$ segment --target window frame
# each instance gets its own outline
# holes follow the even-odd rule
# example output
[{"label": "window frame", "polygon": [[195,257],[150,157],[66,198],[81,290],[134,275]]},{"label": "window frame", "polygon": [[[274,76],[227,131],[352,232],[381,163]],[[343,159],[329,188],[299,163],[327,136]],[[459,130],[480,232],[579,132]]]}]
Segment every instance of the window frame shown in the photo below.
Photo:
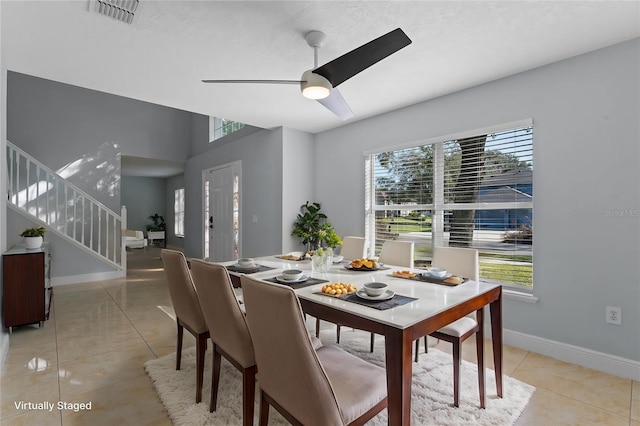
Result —
[{"label": "window frame", "polygon": [[[368,245],[368,256],[375,256],[376,238],[376,213],[382,211],[420,210],[430,212],[432,220],[431,227],[431,248],[443,245],[445,229],[445,212],[456,210],[513,210],[528,209],[533,213],[534,205],[532,192],[530,202],[446,203],[444,197],[444,190],[445,170],[444,166],[445,152],[445,146],[447,142],[488,134],[493,134],[523,128],[533,128],[533,119],[526,119],[493,126],[401,144],[364,151],[365,167],[365,235]],[[376,154],[426,146],[430,144],[433,148],[433,198],[431,203],[392,205],[376,205],[376,189],[375,158]],[[532,294],[533,290],[533,278],[530,287],[517,283],[499,282],[506,287],[516,292]],[[533,242],[531,243],[531,265],[533,277]],[[530,143],[532,159],[534,146],[533,135]],[[533,225],[533,217],[530,224]]]}]

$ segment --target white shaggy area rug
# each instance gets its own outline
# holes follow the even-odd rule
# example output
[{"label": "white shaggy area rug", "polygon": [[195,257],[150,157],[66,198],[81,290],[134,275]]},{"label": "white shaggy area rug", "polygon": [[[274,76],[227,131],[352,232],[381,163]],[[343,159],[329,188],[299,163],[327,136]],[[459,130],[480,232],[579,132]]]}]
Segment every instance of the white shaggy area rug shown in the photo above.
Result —
[{"label": "white shaggy area rug", "polygon": [[[512,425],[522,412],[535,390],[532,386],[507,376],[503,376],[504,398],[497,398],[494,371],[487,368],[485,377],[487,390],[486,409],[480,409],[477,381],[477,366],[464,360],[461,371],[461,384],[460,407],[453,407],[453,386],[452,355],[431,348],[427,354],[421,353],[418,363],[413,362],[412,407],[411,425]],[[216,413],[208,413],[211,381],[211,351],[207,351],[202,402],[195,405],[195,349],[192,347],[183,351],[181,371],[175,371],[175,353],[145,362],[145,367],[174,425],[242,425],[242,396],[240,372],[223,358]],[[374,354],[369,352],[369,333],[343,328],[340,347],[364,359],[384,367],[384,338],[377,336]],[[321,332],[321,339],[325,345],[335,342],[335,326]],[[284,425],[289,424],[271,406],[269,425]],[[386,408],[366,425],[387,425],[387,414]],[[254,424],[258,424],[259,402],[259,384],[257,382]]]}]

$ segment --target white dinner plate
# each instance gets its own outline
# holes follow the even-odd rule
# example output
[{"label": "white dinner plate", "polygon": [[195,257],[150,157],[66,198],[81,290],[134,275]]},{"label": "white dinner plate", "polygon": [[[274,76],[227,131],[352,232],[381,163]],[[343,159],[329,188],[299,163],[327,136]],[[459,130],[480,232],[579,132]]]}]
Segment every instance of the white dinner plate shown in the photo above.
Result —
[{"label": "white dinner plate", "polygon": [[295,280],[286,279],[283,275],[280,275],[274,278],[281,283],[287,283],[289,284],[294,283],[298,283],[303,282],[309,279],[311,277],[308,275],[304,275],[301,277]]},{"label": "white dinner plate", "polygon": [[333,256],[332,261],[334,263],[340,263],[344,258],[344,257],[340,255],[335,255],[337,256]]},{"label": "white dinner plate", "polygon": [[359,289],[361,290],[356,291],[356,295],[361,298],[364,299],[374,301],[382,301],[391,299],[395,294],[395,292],[391,290],[386,290],[382,295],[378,296],[370,296],[366,294],[366,293],[363,289]]}]

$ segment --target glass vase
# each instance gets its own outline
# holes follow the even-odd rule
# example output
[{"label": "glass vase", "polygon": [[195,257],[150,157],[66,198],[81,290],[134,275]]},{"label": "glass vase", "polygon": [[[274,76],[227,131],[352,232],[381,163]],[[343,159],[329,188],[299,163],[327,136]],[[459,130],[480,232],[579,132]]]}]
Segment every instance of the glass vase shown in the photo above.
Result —
[{"label": "glass vase", "polygon": [[320,248],[315,250],[312,258],[312,265],[313,271],[323,273],[328,272],[332,264],[333,256],[333,248]]}]

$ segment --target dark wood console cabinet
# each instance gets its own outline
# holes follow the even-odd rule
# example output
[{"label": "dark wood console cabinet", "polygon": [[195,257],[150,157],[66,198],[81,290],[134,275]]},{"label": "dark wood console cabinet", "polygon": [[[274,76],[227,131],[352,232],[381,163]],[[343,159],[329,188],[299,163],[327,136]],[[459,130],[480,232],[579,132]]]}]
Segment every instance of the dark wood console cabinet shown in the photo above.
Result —
[{"label": "dark wood console cabinet", "polygon": [[22,245],[15,246],[3,254],[3,314],[4,326],[9,328],[10,333],[14,326],[38,323],[41,327],[43,323],[48,318],[51,298],[50,273],[50,255],[48,243],[44,243],[41,249],[28,250]]}]

